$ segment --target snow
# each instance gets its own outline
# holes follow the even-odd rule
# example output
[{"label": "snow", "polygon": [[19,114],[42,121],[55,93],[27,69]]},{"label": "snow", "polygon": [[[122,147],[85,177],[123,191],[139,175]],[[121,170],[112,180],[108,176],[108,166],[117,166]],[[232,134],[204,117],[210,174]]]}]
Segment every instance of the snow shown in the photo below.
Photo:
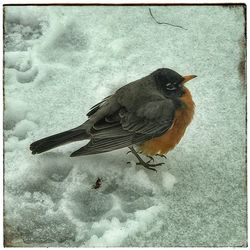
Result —
[{"label": "snow", "polygon": [[14,135],[20,138],[25,138],[25,135],[26,137],[28,131],[36,130],[37,126],[34,122],[27,120],[22,120],[16,124],[13,130],[13,135]]},{"label": "snow", "polygon": [[[63,6],[5,6],[4,97],[5,223],[6,244],[10,246],[58,246],[62,247],[115,246],[246,246],[246,87],[239,67],[244,59],[244,15],[242,6],[232,8],[217,6],[150,6],[156,20],[183,26],[186,30],[166,25],[158,25],[150,15],[148,6]],[[128,148],[100,155],[70,158],[69,154],[87,142],[79,142],[54,149],[41,155],[31,155],[29,144],[40,138],[78,126],[86,119],[85,115],[92,106],[128,82],[138,79],[161,67],[172,68],[182,75],[195,74],[199,77],[187,84],[196,104],[195,117],[178,146],[167,155],[167,159],[156,157],[155,161],[167,163],[158,167],[157,173],[136,165],[133,155],[127,154]],[[97,189],[92,188],[100,177],[102,185]]]},{"label": "snow", "polygon": [[172,190],[174,185],[177,181],[175,177],[176,176],[174,176],[170,173],[168,172],[164,172],[166,173],[162,173],[162,183],[163,187],[167,188],[165,189],[170,191]]},{"label": "snow", "polygon": [[9,97],[5,99],[5,115],[4,113],[5,122],[4,124],[7,129],[9,129],[15,126],[15,124],[16,124],[26,118],[26,117],[28,110],[28,104],[22,100]]}]

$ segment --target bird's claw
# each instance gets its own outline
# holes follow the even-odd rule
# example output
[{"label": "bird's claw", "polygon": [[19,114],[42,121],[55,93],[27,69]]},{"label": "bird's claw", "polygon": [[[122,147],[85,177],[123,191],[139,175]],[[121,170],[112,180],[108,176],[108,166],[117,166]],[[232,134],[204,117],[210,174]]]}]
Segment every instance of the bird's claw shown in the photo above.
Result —
[{"label": "bird's claw", "polygon": [[[138,161],[136,164],[136,165],[140,165],[146,168],[154,171],[156,172],[158,171],[154,168],[158,167],[156,166],[160,166],[166,163],[149,164],[152,160],[154,163],[154,158],[151,156],[147,156],[150,160],[149,160],[146,162],[142,159],[133,147],[132,146],[128,148],[131,150],[127,153],[132,152],[136,157]],[[127,162],[128,165],[131,162]]]},{"label": "bird's claw", "polygon": [[140,165],[146,168],[154,171],[156,172],[158,171],[154,168],[157,166],[150,164],[146,163],[145,161],[145,163],[137,162],[136,165]]},{"label": "bird's claw", "polygon": [[[149,164],[149,162],[152,160],[150,160],[146,162],[140,162],[140,161],[136,163],[136,165],[140,165],[146,168],[154,171],[157,172],[157,169],[156,171],[155,167],[160,166],[166,163]],[[131,164],[131,162],[127,162],[127,164]]]},{"label": "bird's claw", "polygon": [[160,166],[166,163],[149,164],[150,160],[147,162],[140,162],[140,161],[135,164],[137,165],[141,165],[146,168],[154,171],[157,172],[157,169],[156,171],[155,167]]},{"label": "bird's claw", "polygon": [[159,157],[167,159],[168,158],[164,155],[156,154],[156,156],[160,156]]},{"label": "bird's claw", "polygon": [[131,153],[131,151],[129,151],[125,154],[127,154]]},{"label": "bird's claw", "polygon": [[147,163],[151,162],[152,160],[154,163],[154,158],[152,156],[148,156],[148,155],[146,156],[150,159]]}]

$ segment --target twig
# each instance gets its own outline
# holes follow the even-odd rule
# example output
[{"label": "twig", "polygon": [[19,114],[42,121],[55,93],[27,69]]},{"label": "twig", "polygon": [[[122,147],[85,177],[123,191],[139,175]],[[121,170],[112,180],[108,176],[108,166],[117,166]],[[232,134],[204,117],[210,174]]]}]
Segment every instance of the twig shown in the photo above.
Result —
[{"label": "twig", "polygon": [[158,24],[162,24],[169,25],[175,27],[181,28],[182,29],[187,30],[187,29],[183,27],[178,25],[174,25],[169,23],[161,22],[157,21],[155,17],[154,17],[150,8],[149,7],[149,12],[154,21]]}]

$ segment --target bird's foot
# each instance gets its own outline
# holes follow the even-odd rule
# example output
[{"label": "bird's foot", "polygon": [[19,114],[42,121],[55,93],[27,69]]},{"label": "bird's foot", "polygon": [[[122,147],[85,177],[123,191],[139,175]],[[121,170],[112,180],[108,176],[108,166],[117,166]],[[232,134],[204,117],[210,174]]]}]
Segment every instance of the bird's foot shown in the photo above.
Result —
[{"label": "bird's foot", "polygon": [[153,161],[154,163],[154,158],[152,156],[148,156],[147,154],[147,157],[151,160],[147,161],[149,162]]},{"label": "bird's foot", "polygon": [[[151,160],[152,161],[154,162],[154,158],[151,156],[147,156],[150,160],[146,162],[143,160],[135,150],[133,147],[129,147],[130,151],[127,154],[131,152],[132,153],[135,155],[138,160],[138,163],[137,161],[136,165],[140,165],[146,168],[154,171],[157,172],[157,169],[156,171],[155,167],[163,165],[165,163],[150,164]],[[129,163],[131,162],[127,162],[127,164]]]},{"label": "bird's foot", "polygon": [[160,166],[164,164],[164,163],[151,164],[148,162],[152,161],[150,160],[146,162],[142,161],[144,160],[138,160],[140,161],[136,163],[136,165],[140,165],[146,168],[154,171],[157,172],[157,170],[155,168],[158,166]]},{"label": "bird's foot", "polygon": [[159,157],[167,159],[168,158],[164,155],[156,154],[156,156],[160,156]]}]

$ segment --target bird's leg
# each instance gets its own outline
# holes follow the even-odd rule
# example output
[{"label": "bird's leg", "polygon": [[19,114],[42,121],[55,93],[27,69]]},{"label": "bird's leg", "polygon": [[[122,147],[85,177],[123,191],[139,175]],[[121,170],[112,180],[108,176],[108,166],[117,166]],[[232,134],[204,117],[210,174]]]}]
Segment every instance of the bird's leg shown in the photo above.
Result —
[{"label": "bird's leg", "polygon": [[146,168],[157,172],[158,171],[154,168],[157,166],[159,166],[165,163],[151,164],[148,163],[152,160],[150,160],[147,162],[143,161],[142,159],[133,147],[132,145],[131,147],[128,148],[131,150],[131,151],[135,156],[138,160],[139,162],[136,163],[136,165],[141,165]]}]

